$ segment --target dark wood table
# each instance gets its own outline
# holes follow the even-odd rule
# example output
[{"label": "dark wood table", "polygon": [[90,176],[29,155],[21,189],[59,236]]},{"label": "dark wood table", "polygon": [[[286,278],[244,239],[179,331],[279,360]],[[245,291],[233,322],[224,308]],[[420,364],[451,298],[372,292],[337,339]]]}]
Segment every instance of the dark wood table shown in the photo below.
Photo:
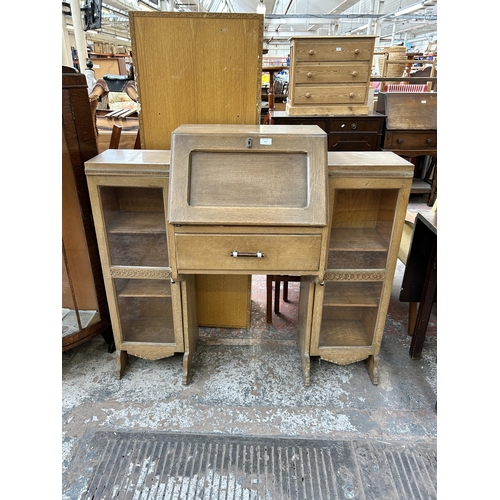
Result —
[{"label": "dark wood table", "polygon": [[437,211],[428,213],[418,213],[416,217],[402,283],[399,300],[403,302],[419,302],[418,310],[410,348],[410,355],[412,359],[420,359],[430,317],[433,305],[437,299]]}]

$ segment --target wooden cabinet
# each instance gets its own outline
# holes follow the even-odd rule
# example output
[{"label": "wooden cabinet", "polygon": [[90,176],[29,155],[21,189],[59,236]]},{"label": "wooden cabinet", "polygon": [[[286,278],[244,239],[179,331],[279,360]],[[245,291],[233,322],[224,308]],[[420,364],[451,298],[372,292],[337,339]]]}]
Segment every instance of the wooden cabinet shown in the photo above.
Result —
[{"label": "wooden cabinet", "polygon": [[107,308],[103,277],[99,257],[83,163],[97,154],[97,147],[85,76],[68,67],[63,67],[62,82],[62,351],[70,349],[100,334],[104,337],[109,346],[109,350],[113,351],[110,316]]},{"label": "wooden cabinet", "polygon": [[188,364],[197,339],[196,299],[191,296],[188,287],[192,277],[173,282],[168,251],[166,213],[168,199],[170,151],[108,150],[86,162],[85,166],[96,229],[117,354],[117,377],[121,378],[129,354],[153,360],[184,352],[184,373],[183,382],[187,383]]},{"label": "wooden cabinet", "polygon": [[289,115],[361,114],[365,114],[369,112],[368,96],[375,39],[375,36],[345,36],[329,37],[299,37],[291,39],[290,48],[290,71],[289,94],[286,110]]},{"label": "wooden cabinet", "polygon": [[304,380],[309,385],[309,356],[318,356],[325,360],[342,365],[366,359],[373,384],[378,384],[378,356],[382,339],[413,173],[413,164],[392,153],[379,152],[353,153],[329,152],[328,156],[329,172],[329,200],[330,212],[328,253],[323,282],[318,283],[302,281],[301,285],[300,306],[308,334],[298,340],[305,359]]},{"label": "wooden cabinet", "polygon": [[384,124],[386,116],[380,113],[370,111],[368,114],[360,115],[337,115],[315,116],[290,116],[284,111],[276,111],[270,110],[270,116],[273,124],[280,125],[317,125],[325,131],[328,135],[328,151],[379,151],[381,144]]},{"label": "wooden cabinet", "polygon": [[316,126],[291,127],[287,126],[183,125],[172,133],[171,187],[169,205],[169,239],[172,273],[175,280],[178,275],[203,273],[288,274],[307,274],[322,275],[326,253],[327,199],[327,167],[326,134]]},{"label": "wooden cabinet", "polygon": [[420,155],[437,155],[437,93],[388,93],[382,92],[378,94],[377,111],[387,116],[384,128],[384,138],[382,146],[383,150],[393,151],[403,156],[412,157]]}]

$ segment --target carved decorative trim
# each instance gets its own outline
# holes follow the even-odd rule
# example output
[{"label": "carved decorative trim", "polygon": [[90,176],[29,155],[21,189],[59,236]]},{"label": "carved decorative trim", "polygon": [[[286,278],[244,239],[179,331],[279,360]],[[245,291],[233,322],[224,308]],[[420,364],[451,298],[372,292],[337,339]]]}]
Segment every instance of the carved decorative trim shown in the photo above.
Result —
[{"label": "carved decorative trim", "polygon": [[325,272],[324,277],[324,281],[384,281],[386,278],[386,272],[375,271],[365,270],[353,271],[347,271]]},{"label": "carved decorative trim", "polygon": [[131,278],[154,279],[171,279],[171,268],[160,268],[132,267],[119,267],[115,266],[110,268],[111,278]]},{"label": "carved decorative trim", "polygon": [[142,176],[146,175],[156,177],[169,177],[169,169],[164,168],[160,170],[143,168],[120,170],[113,168],[86,168],[86,174],[91,175],[123,176]]}]

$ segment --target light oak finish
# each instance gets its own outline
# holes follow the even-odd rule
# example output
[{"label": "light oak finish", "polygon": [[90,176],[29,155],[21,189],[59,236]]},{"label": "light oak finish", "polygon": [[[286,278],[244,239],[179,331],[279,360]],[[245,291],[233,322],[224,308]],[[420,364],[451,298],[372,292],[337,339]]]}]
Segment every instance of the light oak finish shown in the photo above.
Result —
[{"label": "light oak finish", "polygon": [[290,68],[289,99],[285,108],[289,116],[304,116],[338,114],[367,114],[370,110],[368,103],[368,95],[375,38],[371,36],[343,36],[335,37],[297,37],[291,39],[290,50],[291,63]]},{"label": "light oak finish", "polygon": [[378,384],[378,359],[385,323],[413,174],[413,165],[393,153],[379,152],[362,152],[356,153],[328,152],[329,174],[329,201],[330,213],[328,258],[322,283],[301,283],[304,290],[300,297],[300,309],[307,312],[307,334],[300,342],[305,384],[310,384],[309,357],[314,356],[341,365],[367,360],[367,367],[373,383]]},{"label": "light oak finish", "polygon": [[[109,149],[86,162],[86,172],[107,296],[117,353],[117,378],[122,378],[129,354],[151,360],[172,356],[176,353],[184,353],[183,372],[183,382],[188,383],[189,366],[197,339],[196,301],[182,279],[174,282],[169,264],[166,218],[168,199],[170,151],[120,150]],[[195,289],[190,276],[190,289]]]},{"label": "light oak finish", "polygon": [[[189,12],[149,12],[131,11],[129,15],[134,64],[140,108],[139,120],[142,149],[171,149],[171,132],[182,124],[260,124],[263,29],[263,15],[253,13],[242,14]],[[214,275],[200,278],[207,286],[200,288],[198,301],[209,304],[212,294],[205,296],[203,290],[217,287],[227,300],[225,309],[214,304],[212,308],[199,308],[199,325],[214,326],[214,316],[205,312],[219,310],[221,314],[217,325],[223,326],[246,327],[250,299],[245,303],[241,302],[250,284],[251,276],[244,284],[241,278]]]},{"label": "light oak finish", "polygon": [[169,212],[169,239],[172,273],[174,280],[180,274],[199,274],[228,272],[232,274],[322,274],[326,249],[327,201],[327,166],[326,133],[316,126],[293,127],[283,126],[184,125],[173,131]]},{"label": "light oak finish", "polygon": [[230,14],[167,12],[158,13],[130,11],[129,16],[135,72],[141,109],[139,117],[142,149],[171,149],[170,133],[181,124],[190,123],[258,124],[260,120],[262,57],[263,15],[255,14]]}]

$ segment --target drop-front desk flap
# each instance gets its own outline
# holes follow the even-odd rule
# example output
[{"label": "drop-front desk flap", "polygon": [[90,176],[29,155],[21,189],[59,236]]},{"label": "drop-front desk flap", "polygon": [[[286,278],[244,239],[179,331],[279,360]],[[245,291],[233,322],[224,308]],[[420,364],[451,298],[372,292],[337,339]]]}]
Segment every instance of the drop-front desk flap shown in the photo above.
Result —
[{"label": "drop-front desk flap", "polygon": [[184,273],[300,274],[319,275],[324,267],[328,218],[328,174],[326,133],[316,126],[237,125],[182,125],[172,132],[171,162],[168,213],[170,254],[173,277]]}]

